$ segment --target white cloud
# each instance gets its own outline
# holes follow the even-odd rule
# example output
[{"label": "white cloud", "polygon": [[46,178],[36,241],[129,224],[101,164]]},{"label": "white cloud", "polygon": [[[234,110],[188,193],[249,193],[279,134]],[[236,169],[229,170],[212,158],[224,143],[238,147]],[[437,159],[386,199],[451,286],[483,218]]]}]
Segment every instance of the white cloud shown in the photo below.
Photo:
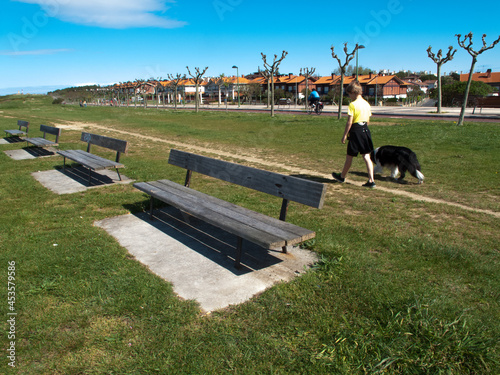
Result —
[{"label": "white cloud", "polygon": [[9,56],[17,56],[38,55],[50,55],[58,53],[67,52],[71,52],[74,50],[70,49],[40,49],[40,50],[18,51],[11,51],[3,50],[5,51],[0,51],[0,55]]},{"label": "white cloud", "polygon": [[115,28],[119,29],[126,28],[148,27],[171,28],[183,27],[187,23],[180,21],[172,20],[166,17],[165,14],[169,8],[166,4],[170,0],[13,0],[20,2],[40,5],[48,16],[57,18],[63,21],[79,24],[107,28]]}]

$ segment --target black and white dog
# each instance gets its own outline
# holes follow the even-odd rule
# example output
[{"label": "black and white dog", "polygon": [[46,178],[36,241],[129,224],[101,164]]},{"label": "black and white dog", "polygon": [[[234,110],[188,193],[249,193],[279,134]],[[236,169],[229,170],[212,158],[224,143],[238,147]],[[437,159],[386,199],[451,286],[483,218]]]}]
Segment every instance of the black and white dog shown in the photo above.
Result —
[{"label": "black and white dog", "polygon": [[373,173],[381,173],[384,167],[391,169],[391,177],[395,179],[399,172],[400,174],[398,181],[403,181],[406,171],[407,171],[413,176],[418,179],[420,185],[424,181],[424,176],[421,172],[421,167],[418,161],[416,154],[411,150],[409,148],[397,146],[385,145],[374,150],[371,154],[371,159],[376,165]]}]

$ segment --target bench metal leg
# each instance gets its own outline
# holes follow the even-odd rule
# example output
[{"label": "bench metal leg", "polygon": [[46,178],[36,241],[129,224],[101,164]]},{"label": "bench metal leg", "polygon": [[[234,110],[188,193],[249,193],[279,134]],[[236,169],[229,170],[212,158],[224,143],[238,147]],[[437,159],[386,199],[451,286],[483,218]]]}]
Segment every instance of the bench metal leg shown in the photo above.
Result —
[{"label": "bench metal leg", "polygon": [[240,237],[238,237],[237,241],[237,245],[235,261],[235,268],[239,269],[241,266],[240,261],[241,263],[242,253],[242,243],[243,239]]},{"label": "bench metal leg", "polygon": [[122,179],[118,169],[117,167],[116,169],[119,179],[119,181],[122,181]]},{"label": "bench metal leg", "polygon": [[153,211],[154,199],[152,195],[150,198],[150,210],[149,214],[150,220],[153,220]]}]

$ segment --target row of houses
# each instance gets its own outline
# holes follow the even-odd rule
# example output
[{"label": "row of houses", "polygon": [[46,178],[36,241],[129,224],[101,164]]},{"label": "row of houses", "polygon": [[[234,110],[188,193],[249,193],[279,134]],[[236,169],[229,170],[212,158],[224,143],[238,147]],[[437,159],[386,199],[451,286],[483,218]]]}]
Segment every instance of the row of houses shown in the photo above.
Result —
[{"label": "row of houses", "polygon": [[[268,89],[268,80],[258,73],[247,76],[204,78],[198,86],[198,92],[202,100],[215,101],[221,102],[225,100],[237,100],[238,96],[250,97],[264,94]],[[371,73],[357,76],[363,89],[363,97],[376,97],[380,100],[391,98],[406,98],[411,91],[418,89],[425,93],[437,86],[437,81],[429,81],[421,82],[416,78],[402,79],[395,75]],[[177,100],[194,98],[196,91],[196,85],[193,79],[184,78],[177,82],[168,80],[157,81],[128,82],[115,85],[111,88],[119,95],[134,96],[140,94],[159,97],[163,96],[167,102],[173,102],[176,91],[178,96]],[[302,98],[306,85],[309,90],[316,89],[320,95],[327,96],[333,92],[338,95],[340,91],[341,76],[333,74],[329,76],[320,77],[316,76],[307,76],[290,74],[280,75],[272,78],[276,89],[280,89],[296,98]],[[487,83],[500,91],[500,73],[492,73],[490,69],[487,73],[475,73],[472,79]],[[353,75],[344,77],[343,90],[357,77]],[[460,74],[460,80],[465,82],[468,78],[469,74]]]},{"label": "row of houses", "polygon": [[[265,93],[268,89],[268,80],[261,75],[256,74],[249,76],[241,76],[206,78],[198,85],[198,92],[201,98],[207,100],[222,101],[226,99],[235,100],[240,96],[252,96]],[[112,88],[117,94],[134,96],[140,93],[152,96],[164,96],[168,102],[173,101],[176,85],[178,98],[194,98],[196,91],[196,85],[193,79],[186,78],[177,82],[169,80],[159,81],[128,82],[114,85]],[[295,75],[291,73],[290,74],[273,77],[275,90],[281,90],[292,95],[293,97],[302,98],[306,85],[309,90],[316,89],[320,95],[327,95],[334,90],[340,91],[341,76],[332,74],[326,77]],[[358,79],[363,88],[365,96],[375,96],[375,91],[381,98],[403,98],[407,96],[408,90],[411,90],[412,84],[402,80],[395,75],[370,74],[368,75],[359,75]],[[353,76],[344,77],[344,89],[357,77]]]}]

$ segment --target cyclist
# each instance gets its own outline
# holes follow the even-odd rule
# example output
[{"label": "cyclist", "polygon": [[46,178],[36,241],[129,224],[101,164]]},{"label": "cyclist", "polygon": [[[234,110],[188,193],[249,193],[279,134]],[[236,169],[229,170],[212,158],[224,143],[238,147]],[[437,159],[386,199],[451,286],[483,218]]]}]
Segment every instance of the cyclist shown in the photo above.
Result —
[{"label": "cyclist", "polygon": [[320,100],[320,96],[319,95],[315,89],[313,89],[308,98],[309,104],[311,106],[315,105]]}]

